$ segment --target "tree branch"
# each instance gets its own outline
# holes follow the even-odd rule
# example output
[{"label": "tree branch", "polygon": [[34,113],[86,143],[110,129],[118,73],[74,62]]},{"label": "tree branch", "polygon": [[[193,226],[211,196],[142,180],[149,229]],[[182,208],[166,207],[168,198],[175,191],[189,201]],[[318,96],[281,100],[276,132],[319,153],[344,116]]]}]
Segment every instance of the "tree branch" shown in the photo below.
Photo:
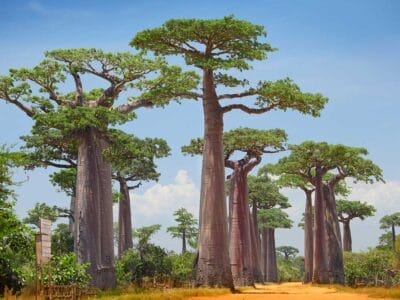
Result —
[{"label": "tree branch", "polygon": [[244,168],[244,170],[246,173],[247,174],[256,166],[261,162],[261,156],[256,156],[254,160],[249,162]]},{"label": "tree branch", "polygon": [[138,188],[142,185],[142,182],[140,182],[137,184],[132,186],[128,186],[128,190],[132,190]]},{"label": "tree branch", "polygon": [[73,77],[75,84],[77,94],[75,98],[75,104],[79,106],[82,106],[83,104],[83,89],[82,82],[78,73],[74,72],[76,73],[71,73]]},{"label": "tree branch", "polygon": [[225,113],[226,113],[232,110],[237,109],[241,110],[249,114],[261,114],[269,111],[276,107],[274,106],[276,105],[271,105],[264,108],[251,108],[245,105],[241,104],[233,104],[229,105],[222,107],[222,112]]},{"label": "tree branch", "polygon": [[225,99],[241,98],[251,96],[256,94],[257,93],[256,90],[251,90],[241,93],[227,94],[223,94],[219,96],[218,95],[218,100]]}]

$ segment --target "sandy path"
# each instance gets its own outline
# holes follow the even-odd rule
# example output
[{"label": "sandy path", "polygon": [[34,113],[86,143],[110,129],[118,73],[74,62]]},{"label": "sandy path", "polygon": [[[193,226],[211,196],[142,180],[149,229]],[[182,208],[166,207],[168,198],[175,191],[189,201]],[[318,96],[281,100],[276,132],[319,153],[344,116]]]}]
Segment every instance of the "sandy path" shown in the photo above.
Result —
[{"label": "sandy path", "polygon": [[255,289],[249,289],[240,294],[233,294],[211,297],[194,297],[189,299],[194,300],[204,300],[208,299],[223,300],[301,300],[364,300],[371,299],[365,294],[357,294],[338,292],[334,288],[316,287],[308,285],[303,285],[300,283],[286,283],[278,285],[276,284],[270,285],[257,285]]}]

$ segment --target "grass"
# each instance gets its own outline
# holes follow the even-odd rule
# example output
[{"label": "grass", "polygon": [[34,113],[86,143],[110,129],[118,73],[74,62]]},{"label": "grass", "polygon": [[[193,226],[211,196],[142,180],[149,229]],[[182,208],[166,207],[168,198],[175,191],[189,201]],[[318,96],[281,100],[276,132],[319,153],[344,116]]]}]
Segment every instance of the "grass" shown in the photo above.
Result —
[{"label": "grass", "polygon": [[122,291],[120,290],[113,290],[105,292],[101,292],[98,296],[102,299],[123,300],[182,300],[187,299],[191,297],[202,296],[216,296],[230,293],[230,289],[214,288],[176,288],[164,291],[146,290],[130,289]]},{"label": "grass", "polygon": [[357,288],[346,286],[337,285],[333,285],[333,286],[337,291],[350,293],[365,294],[372,298],[383,298],[400,299],[400,287],[392,287],[388,288],[382,287],[357,287]]}]

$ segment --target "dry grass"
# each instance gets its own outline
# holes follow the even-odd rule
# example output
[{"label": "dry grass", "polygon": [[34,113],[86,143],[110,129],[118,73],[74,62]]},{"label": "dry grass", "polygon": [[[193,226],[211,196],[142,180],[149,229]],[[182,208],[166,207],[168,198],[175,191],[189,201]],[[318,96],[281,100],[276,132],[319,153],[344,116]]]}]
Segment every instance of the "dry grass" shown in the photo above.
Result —
[{"label": "dry grass", "polygon": [[334,286],[338,291],[343,292],[352,293],[363,294],[367,294],[369,297],[374,298],[385,298],[400,299],[400,287],[393,287],[389,288],[381,287],[359,287],[355,288],[344,286],[336,285]]},{"label": "dry grass", "polygon": [[173,288],[175,289],[164,290],[166,291],[136,290],[126,290],[121,293],[119,291],[102,293],[98,296],[102,299],[119,300],[184,300],[190,297],[205,296],[215,296],[222,295],[230,293],[230,289],[210,288]]}]

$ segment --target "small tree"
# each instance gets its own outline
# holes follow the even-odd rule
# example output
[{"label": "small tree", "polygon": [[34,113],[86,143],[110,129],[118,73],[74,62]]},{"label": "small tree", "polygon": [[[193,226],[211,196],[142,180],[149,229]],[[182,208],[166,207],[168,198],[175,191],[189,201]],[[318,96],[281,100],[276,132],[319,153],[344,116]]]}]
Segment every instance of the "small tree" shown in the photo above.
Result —
[{"label": "small tree", "polygon": [[42,218],[47,219],[53,222],[54,222],[58,219],[59,213],[56,207],[51,207],[49,206],[45,203],[36,203],[34,207],[28,211],[28,217],[27,217],[22,221],[27,224],[31,224],[37,227],[39,227],[39,219]]},{"label": "small tree", "polygon": [[174,212],[175,220],[178,224],[177,226],[172,226],[167,228],[167,232],[171,233],[172,237],[182,239],[182,254],[184,254],[187,250],[186,244],[187,240],[197,240],[198,230],[197,225],[199,224],[192,214],[183,207]]},{"label": "small tree", "polygon": [[372,205],[368,205],[367,203],[363,203],[359,201],[337,200],[336,203],[339,222],[343,223],[343,251],[352,251],[352,240],[350,228],[350,223],[352,219],[357,218],[364,220],[366,217],[373,216],[376,210]]},{"label": "small tree", "polygon": [[276,248],[276,252],[277,251],[283,254],[286,260],[290,260],[289,259],[292,255],[293,259],[299,252],[300,251],[296,248],[292,246],[280,246]]},{"label": "small tree", "polygon": [[61,255],[67,254],[74,251],[74,242],[73,237],[71,233],[67,224],[60,223],[62,224],[57,224],[57,228],[53,230],[51,237],[52,244],[51,245],[52,250],[52,254],[60,256]]},{"label": "small tree", "polygon": [[396,212],[396,213],[382,217],[380,221],[380,228],[383,229],[391,229],[391,230],[392,238],[391,236],[392,246],[394,250],[395,248],[396,240],[396,236],[395,227],[400,226],[400,212]]}]

